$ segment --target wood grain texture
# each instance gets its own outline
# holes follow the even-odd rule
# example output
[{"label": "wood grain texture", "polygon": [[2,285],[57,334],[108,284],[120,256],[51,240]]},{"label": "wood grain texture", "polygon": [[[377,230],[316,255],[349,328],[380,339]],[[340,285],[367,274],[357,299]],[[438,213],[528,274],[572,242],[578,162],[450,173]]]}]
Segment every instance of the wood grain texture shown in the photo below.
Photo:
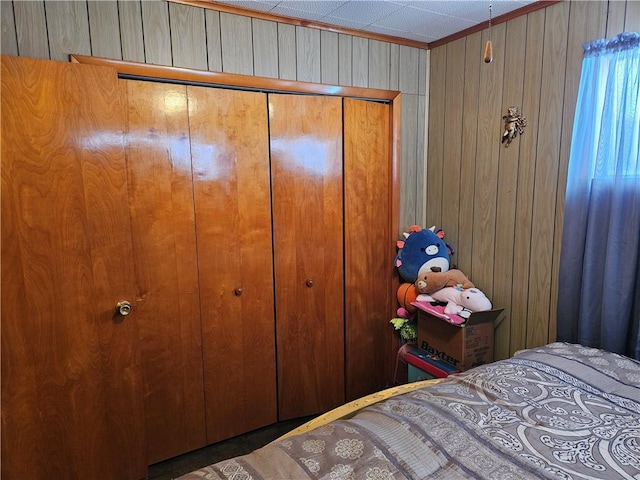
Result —
[{"label": "wood grain texture", "polygon": [[421,49],[419,52],[419,60],[418,79],[419,95],[426,95],[428,92],[428,85],[429,63],[429,51],[425,49]]},{"label": "wood grain texture", "polygon": [[532,232],[531,259],[529,274],[529,300],[527,338],[527,346],[537,346],[549,342],[549,335],[551,292],[551,274],[553,270],[554,238],[556,195],[562,124],[562,111],[566,63],[566,39],[569,16],[569,3],[562,2],[548,8],[545,25],[544,50],[540,104],[540,129],[538,133],[537,157],[535,175],[535,187],[533,202],[533,217],[538,220],[532,223]]},{"label": "wood grain texture", "polygon": [[[390,224],[395,225],[396,235],[393,239],[393,245],[390,246],[394,252],[394,258],[397,253],[396,246],[396,241],[403,232],[400,219],[400,201],[401,197],[400,193],[401,175],[401,147],[402,143],[401,134],[402,104],[402,94],[399,93],[391,102],[391,106],[392,110],[391,115],[391,134],[390,157],[392,166],[391,183],[392,193],[391,195],[394,200],[390,209],[392,219]],[[394,267],[392,279],[392,292],[396,292],[400,278]],[[396,351],[397,345],[394,345],[394,352]],[[395,302],[392,307],[397,308]]]},{"label": "wood grain texture", "polygon": [[416,202],[414,206],[414,211],[415,223],[421,225],[426,225],[425,209],[426,199],[425,194],[426,172],[426,162],[427,148],[426,144],[427,138],[427,128],[426,124],[427,118],[427,98],[423,95],[419,95],[418,98],[416,152],[416,182],[417,186],[416,195]]},{"label": "wood grain texture", "polygon": [[[528,122],[525,132],[507,150],[501,147],[495,189],[495,228],[479,229],[467,219],[487,215],[476,191],[482,184],[488,201],[493,201],[477,169],[484,169],[482,178],[487,178],[486,152],[490,150],[486,124],[498,120],[499,132],[503,126],[499,119],[505,112],[496,112],[495,116],[483,113],[488,104],[485,97],[493,93],[486,80],[487,66],[481,60],[483,43],[478,32],[467,36],[463,113],[462,162],[460,185],[459,239],[456,253],[459,268],[473,276],[472,280],[485,289],[485,278],[476,282],[476,275],[486,275],[485,261],[492,262],[493,272],[485,277],[491,286],[494,302],[510,303],[511,315],[499,327],[496,336],[496,352],[499,357],[510,355],[520,349],[539,345],[555,339],[558,266],[561,253],[559,249],[564,206],[564,193],[577,85],[582,56],[581,43],[619,33],[612,25],[620,25],[634,15],[623,2],[560,2],[526,14],[526,25],[517,17],[506,22],[504,65],[500,95],[501,108],[505,108],[522,77],[522,111]],[[456,79],[441,73],[452,57],[437,58],[442,47],[430,49],[431,56],[429,110],[429,154],[426,211],[437,211],[442,194],[433,194],[441,185],[441,168],[447,160],[442,153],[442,135],[446,128],[445,118],[434,114],[434,110],[444,112],[437,106],[446,93],[446,87]],[[493,27],[495,55],[495,34],[498,28]],[[510,261],[512,257],[511,276],[509,281]],[[571,9],[567,18],[565,8]]]},{"label": "wood grain texture", "polygon": [[252,19],[253,41],[254,69],[255,75],[273,78],[278,78],[278,34],[277,23],[258,19]]},{"label": "wood grain texture", "polygon": [[319,83],[321,79],[320,30],[297,26],[296,29],[296,52],[297,80],[302,81]]},{"label": "wood grain texture", "polygon": [[122,59],[122,53],[121,42],[119,33],[120,31],[118,13],[118,2],[88,1],[87,5],[91,38],[91,54],[95,56],[119,59]]},{"label": "wood grain texture", "polygon": [[128,61],[145,62],[145,51],[143,33],[142,14],[140,1],[122,0],[118,0],[119,27],[122,51],[122,59]]},{"label": "wood grain texture", "polygon": [[296,80],[297,76],[296,67],[296,30],[294,26],[290,25],[278,24],[278,48],[279,70],[279,78],[285,80]]},{"label": "wood grain texture", "polygon": [[188,92],[197,230],[199,278],[203,344],[207,431],[207,443],[213,443],[273,423],[277,420],[273,266],[267,113],[265,93],[188,86]]},{"label": "wood grain texture", "polygon": [[222,72],[222,49],[221,40],[220,19],[219,12],[211,10],[207,10],[205,13],[206,37],[207,41],[208,63],[208,70],[216,72]]},{"label": "wood grain texture", "polygon": [[[488,123],[500,118],[504,112],[482,118],[482,97],[491,94],[491,87],[481,81],[478,89],[468,88],[476,82],[474,75],[476,71],[484,74],[485,65],[480,63],[482,42],[467,37],[463,126],[461,183],[459,224],[469,235],[459,235],[458,256],[459,268],[472,271],[473,281],[490,293],[495,303],[510,303],[512,312],[506,323],[501,323],[496,334],[497,356],[508,356],[518,349],[554,340],[555,333],[557,290],[555,286],[559,253],[553,246],[559,244],[563,195],[568,151],[563,152],[560,144],[546,133],[551,129],[561,139],[570,132],[572,126],[565,120],[573,116],[574,106],[567,96],[573,88],[563,72],[576,71],[562,52],[562,45],[577,45],[595,36],[586,32],[601,14],[604,5],[591,2],[570,5],[579,9],[569,16],[575,24],[576,33],[571,33],[554,10],[562,3],[528,14],[524,25],[522,19],[513,19],[506,23],[505,43],[511,46],[503,58],[504,68],[500,98],[503,108],[521,93],[522,110],[529,122],[524,134],[507,150],[502,146],[499,152],[498,170],[488,169],[485,163],[487,147],[481,143],[490,141],[481,129]],[[465,226],[464,215],[473,215],[474,209],[484,208],[483,202],[478,201],[477,189],[487,181],[479,179],[471,183],[471,177],[477,177],[481,163],[485,173],[493,170],[497,176],[494,192],[485,198],[495,203],[495,227],[484,231]],[[492,287],[486,289],[483,281],[476,281],[476,272],[486,272],[487,268],[477,266],[484,256],[492,262],[493,272],[486,277]],[[440,130],[448,122],[430,116],[430,134]],[[546,61],[553,65],[545,67],[554,71],[543,83],[542,76]],[[455,74],[447,74],[446,86],[455,82]],[[546,35],[554,36],[550,44],[538,41]],[[543,283],[548,293],[537,295]],[[478,253],[478,242],[483,245],[484,255]],[[446,89],[434,91],[434,95],[442,95]],[[469,201],[468,191],[472,192],[473,203]],[[544,255],[538,254],[540,248],[546,250]],[[445,64],[454,60],[448,55]],[[430,101],[432,106],[435,99],[432,94]],[[436,71],[432,66],[432,80]]]},{"label": "wood grain texture", "polygon": [[419,67],[419,49],[412,47],[400,46],[399,82],[399,90],[404,93],[417,94],[419,93],[419,88],[418,84],[419,80],[419,75],[418,71]]},{"label": "wood grain texture", "polygon": [[390,49],[389,82],[389,88],[393,90],[399,90],[399,78],[400,52],[399,45],[395,44],[390,44]]},{"label": "wood grain texture", "polygon": [[146,0],[141,2],[145,55],[145,62],[160,65],[173,65],[172,56],[168,4],[166,1],[151,0]]},{"label": "wood grain texture", "polygon": [[137,319],[140,332],[142,364],[144,375],[145,429],[147,445],[147,462],[151,464],[206,445],[203,376],[202,344],[200,325],[196,241],[189,138],[188,106],[185,86],[128,80],[121,80],[121,87],[127,99],[127,145],[130,213],[132,222],[135,274],[138,287]]},{"label": "wood grain texture", "polygon": [[[393,168],[389,158],[391,137],[389,105],[354,99],[344,99],[344,144],[345,218],[345,276],[346,366],[346,399],[351,400],[384,388],[386,381],[385,369],[388,364],[387,352],[379,346],[390,344],[392,329],[388,328],[389,306],[394,295],[390,284],[394,252],[389,246],[393,244],[396,232],[395,225],[391,225],[391,208],[395,200],[391,197],[393,190],[391,185]],[[373,283],[366,280],[373,278],[380,280]]]},{"label": "wood grain texture", "polygon": [[0,39],[1,53],[5,55],[11,55],[18,56],[18,47],[17,42],[15,21],[13,7],[13,2],[5,2],[0,10],[0,21],[1,35]]},{"label": "wood grain texture", "polygon": [[24,2],[19,1],[13,3],[18,51],[21,56],[46,59],[50,59],[49,42],[47,35],[47,29],[44,1]]},{"label": "wood grain texture", "polygon": [[400,187],[403,194],[400,200],[400,227],[403,231],[417,222],[415,206],[418,200],[417,196],[418,188],[418,184],[422,178],[418,178],[417,171],[417,149],[416,140],[418,136],[418,124],[417,119],[419,103],[417,95],[404,94],[402,103],[401,136],[401,140],[403,147],[401,153],[400,176]]},{"label": "wood grain texture", "polygon": [[[460,181],[460,210],[457,217],[458,225],[458,243],[453,245],[456,250],[453,263],[464,272],[471,272],[473,263],[473,238],[474,228],[472,220],[476,206],[474,202],[475,189],[476,152],[478,140],[478,132],[477,123],[480,95],[480,69],[484,65],[481,59],[483,48],[481,31],[466,37],[465,56],[465,87],[463,95],[464,112],[462,122],[462,143]],[[444,119],[429,117],[430,124],[440,124]]]},{"label": "wood grain texture", "polygon": [[[534,222],[553,222],[558,226],[559,218],[534,218],[532,210],[538,139],[540,97],[545,13],[549,8],[527,14],[527,36],[525,54],[525,80],[523,108],[529,123],[525,134],[518,140],[520,145],[514,250],[511,335],[510,342],[512,352],[525,346],[528,325],[529,265],[531,260],[532,226]],[[458,263],[463,270],[471,270],[473,239],[477,234],[465,215],[472,213],[475,183],[468,180],[475,176],[477,141],[484,141],[478,134],[477,102],[480,96],[486,94],[478,86],[480,69],[486,66],[475,58],[480,58],[482,45],[480,32],[466,37],[466,44],[464,104],[462,147],[462,167],[460,184],[459,242],[456,246]],[[430,84],[429,166],[427,189],[426,220],[429,224],[440,223],[442,218],[432,221],[429,212],[441,208],[441,170],[444,162],[442,140],[434,142],[444,131],[444,108],[438,103],[444,98],[446,58],[436,59],[431,67],[430,81],[442,74],[443,79]],[[44,2],[14,2],[16,35],[20,55],[49,58],[47,28],[50,36],[63,35],[66,30],[74,28],[72,22],[66,21],[62,24],[45,24]],[[141,3],[137,1],[118,2],[123,58],[144,62]],[[578,2],[588,18],[604,5],[613,9],[609,18],[607,35],[616,35],[633,22],[637,2]],[[278,23],[278,60],[280,78],[296,79],[295,42],[295,26]],[[341,32],[338,36],[339,64],[339,84],[351,85],[352,69],[352,36]],[[399,85],[399,66],[400,48],[398,44],[391,44],[390,88],[397,89]],[[564,136],[568,130],[563,124],[556,184],[561,188],[562,162],[566,162]],[[217,38],[211,32],[207,21],[207,46],[209,50],[209,69],[222,72],[222,67],[215,68],[211,52]],[[553,316],[554,288],[551,282],[549,339],[553,333]],[[574,2],[571,2],[571,24],[578,30],[580,23],[574,16]],[[552,48],[544,53],[547,62],[557,61]],[[556,34],[560,43],[566,42],[566,27]],[[576,32],[570,42],[589,41],[595,37],[578,39],[582,34]],[[538,195],[547,194],[545,185],[536,184],[535,188]],[[562,193],[558,190],[554,195],[557,214]],[[218,19],[218,11],[207,10],[207,19],[213,14]],[[567,107],[562,110],[564,124],[568,112]],[[439,48],[433,48],[432,57],[437,57]],[[62,28],[62,33],[53,32],[53,28]],[[555,239],[559,233],[556,225],[554,232]],[[222,59],[222,45],[217,53]],[[434,163],[434,158],[441,158],[440,163]],[[220,34],[218,26],[217,41],[219,45]],[[434,115],[434,106],[441,115]],[[432,183],[433,178],[440,178],[439,182]],[[570,71],[570,65],[566,63],[564,68]],[[470,53],[472,49],[478,49],[478,53]],[[92,45],[97,45],[92,37]]]},{"label": "wood grain texture", "polygon": [[343,248],[342,99],[329,97],[269,94],[269,105],[272,172],[276,300],[279,419],[283,420],[327,411],[345,402],[344,381],[344,301]]},{"label": "wood grain texture", "polygon": [[[91,54],[91,44],[89,34],[87,3],[68,0],[61,1],[45,1],[45,7],[48,38],[51,60],[68,61],[70,54]],[[30,24],[29,28],[33,28]]]},{"label": "wood grain texture", "polygon": [[625,23],[624,30],[628,32],[635,32],[640,31],[640,2],[635,1],[631,0],[627,0],[627,5],[625,15]]},{"label": "wood grain texture", "polygon": [[[544,9],[563,0],[538,0],[504,14],[493,18],[492,25],[497,25],[518,17],[523,16],[541,9]],[[451,42],[457,39],[485,30],[486,26],[484,21],[473,26],[460,31],[438,40],[429,43],[429,48],[434,48]],[[481,55],[484,57],[484,49]]]},{"label": "wood grain texture", "polygon": [[[442,223],[437,225],[444,229],[447,243],[457,246],[459,242],[458,225],[458,214],[460,207],[460,193],[462,141],[463,97],[460,93],[464,91],[465,46],[465,39],[460,39],[446,45],[447,53],[446,76],[449,80],[446,87],[445,100],[444,120],[446,127],[444,131],[444,156],[446,160],[443,165],[442,186]],[[427,227],[433,226],[430,223]]]},{"label": "wood grain texture", "polygon": [[339,85],[339,64],[338,60],[339,56],[339,38],[337,33],[321,31],[321,82],[325,84],[335,85]]},{"label": "wood grain texture", "polygon": [[182,67],[204,70],[208,70],[207,55],[207,51],[204,10],[194,7],[170,3],[169,6],[169,16],[172,54],[173,66]]},{"label": "wood grain texture", "polygon": [[221,37],[222,53],[222,64],[224,72],[253,75],[253,56],[251,22],[251,18],[232,14],[220,13],[220,20]]},{"label": "wood grain texture", "polygon": [[373,40],[369,42],[369,60],[368,64],[369,68],[368,78],[369,78],[368,86],[374,88],[389,89],[389,81],[390,47],[388,43]]},{"label": "wood grain texture", "polygon": [[519,144],[521,161],[518,166],[518,189],[516,195],[516,220],[514,242],[513,282],[511,304],[510,343],[510,354],[525,347],[528,324],[529,282],[530,256],[532,239],[533,211],[532,207],[535,184],[535,174],[537,154],[538,137],[540,128],[539,111],[542,74],[543,44],[540,40],[544,34],[546,11],[540,10],[527,15],[527,38],[525,51],[524,90],[527,94],[523,96],[522,110],[525,114],[530,130],[520,137]]},{"label": "wood grain texture", "polygon": [[349,86],[353,86],[352,75],[352,71],[353,69],[352,64],[353,50],[352,37],[348,35],[339,34],[339,56],[338,60],[339,64],[338,68],[339,82],[340,85]]},{"label": "wood grain texture", "polygon": [[[482,65],[480,69],[480,92],[478,116],[478,137],[475,174],[473,232],[473,263],[471,271],[465,272],[472,282],[490,298],[492,297],[492,287],[495,238],[496,209],[498,182],[498,167],[500,140],[503,124],[502,120],[501,103],[504,78],[504,55],[500,52],[506,52],[505,32],[507,25],[501,24],[492,28],[492,38],[494,59],[492,63]],[[488,34],[483,34],[483,45],[488,39]]]},{"label": "wood grain texture", "polygon": [[352,63],[351,70],[352,86],[367,87],[369,84],[369,68],[368,64],[369,60],[369,40],[364,38],[356,37],[352,37]]},{"label": "wood grain texture", "polygon": [[[429,114],[430,124],[428,140],[429,145],[427,165],[426,206],[426,221],[428,226],[435,225],[442,225],[442,182],[444,155],[444,139],[445,125],[443,121],[445,113],[446,71],[446,46],[431,50],[431,64],[430,87],[431,91],[429,105]],[[406,229],[409,225],[401,225],[401,229]],[[402,202],[405,196],[404,192],[400,202]]]},{"label": "wood grain texture", "polygon": [[[15,2],[14,7],[16,15],[16,36],[20,55],[49,58],[47,29],[50,35],[65,35],[64,31],[60,34],[53,31],[54,26],[45,24],[44,2]],[[120,19],[120,36],[122,44],[123,58],[144,62],[144,49],[142,33],[141,1],[127,1],[118,3]],[[281,22],[274,18],[268,19],[278,23],[278,53],[279,77],[285,79],[296,79],[295,43],[295,25]],[[638,2],[583,2],[591,8],[601,8],[604,4],[609,12],[607,35],[612,36],[634,25],[634,19],[637,19]],[[342,32],[338,34],[339,58],[338,82],[343,85],[352,85],[352,35]],[[222,71],[222,51],[219,28],[216,34],[210,32],[207,25],[207,46],[209,53],[209,69],[213,71]],[[389,88],[398,90],[400,71],[398,67],[400,51],[400,44],[391,43]],[[471,252],[464,246],[466,241],[471,241],[472,234],[462,235],[458,247],[458,262],[471,268]],[[219,11],[204,7],[206,17],[219,19]],[[469,191],[473,195],[473,191],[461,187],[461,206],[465,203]],[[465,87],[464,96],[478,95],[479,91]],[[475,145],[463,142],[463,151],[474,150],[475,158]],[[459,231],[464,232],[466,219],[460,216]],[[516,282],[514,289],[526,288],[523,282]],[[469,175],[468,170],[463,169],[461,183]],[[92,46],[98,47],[97,38],[91,38]],[[74,28],[66,23],[58,27],[65,29]],[[537,92],[527,90],[527,95],[538,96]],[[464,123],[468,122],[467,107],[465,107]],[[433,186],[427,184],[427,191],[433,192]],[[171,45],[161,51],[170,52]],[[468,167],[475,171],[475,162]],[[257,62],[254,54],[251,62]],[[418,87],[421,88],[422,82],[418,81]],[[594,40],[585,37],[583,41]],[[416,213],[421,219],[424,215]],[[425,219],[429,223],[429,214]],[[529,117],[534,114],[530,110]],[[463,160],[467,156],[463,152]]]},{"label": "wood grain texture", "polygon": [[[606,38],[611,38],[624,31],[625,25],[625,14],[628,1],[623,0],[618,1],[608,1],[607,25],[606,30]],[[596,39],[588,39],[592,41]]]},{"label": "wood grain texture", "polygon": [[2,370],[2,478],[143,478],[146,474],[142,420],[142,396],[135,311],[125,320],[113,319],[117,300],[134,298],[130,224],[127,212],[125,159],[122,132],[122,111],[115,72],[104,68],[2,56],[2,64]]},{"label": "wood grain texture", "polygon": [[394,91],[354,87],[344,87],[305,82],[293,82],[284,80],[227,73],[223,73],[127,62],[93,57],[72,55],[73,63],[113,67],[121,75],[134,76],[138,78],[158,79],[195,84],[202,84],[218,86],[222,85],[242,89],[278,91],[283,92],[304,93],[313,95],[344,96],[372,99],[376,99],[386,102],[394,101],[400,92]]},{"label": "wood grain texture", "polygon": [[[519,152],[521,136],[513,141],[509,147],[501,146],[499,153],[498,178],[498,188],[496,194],[496,222],[494,268],[492,295],[492,300],[495,305],[506,310],[496,330],[494,341],[494,359],[502,359],[510,356],[511,299],[513,282],[514,240],[516,224],[516,198],[518,187]],[[504,116],[510,106],[517,106],[522,112],[522,102],[524,93],[525,55],[527,32],[527,18],[523,16],[506,22],[506,37],[509,47],[509,53],[504,58],[504,82],[501,111]]]},{"label": "wood grain texture", "polygon": [[428,44],[424,42],[407,39],[350,28],[344,27],[292,17],[284,16],[265,11],[261,11],[236,5],[219,3],[208,0],[167,0],[172,2],[225,12],[235,14],[276,22],[283,25],[300,26],[312,28],[322,31],[329,31],[335,33],[382,41],[391,41],[400,44],[420,48],[428,48]]}]

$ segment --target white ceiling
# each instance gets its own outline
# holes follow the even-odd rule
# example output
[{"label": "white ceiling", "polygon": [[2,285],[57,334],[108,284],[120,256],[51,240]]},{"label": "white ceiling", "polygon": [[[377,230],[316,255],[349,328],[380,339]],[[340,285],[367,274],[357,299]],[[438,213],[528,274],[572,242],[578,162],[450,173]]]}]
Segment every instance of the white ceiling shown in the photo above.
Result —
[{"label": "white ceiling", "polygon": [[497,17],[535,2],[534,0],[350,0],[214,0],[218,3],[228,4],[237,7],[342,27],[428,43],[438,40],[481,23],[488,22],[490,6],[492,18]]}]

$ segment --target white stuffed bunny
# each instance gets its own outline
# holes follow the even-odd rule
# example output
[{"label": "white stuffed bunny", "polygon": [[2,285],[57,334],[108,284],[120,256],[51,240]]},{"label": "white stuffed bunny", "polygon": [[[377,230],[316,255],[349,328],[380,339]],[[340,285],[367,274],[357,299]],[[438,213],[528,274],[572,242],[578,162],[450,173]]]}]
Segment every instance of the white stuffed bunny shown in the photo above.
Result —
[{"label": "white stuffed bunny", "polygon": [[491,302],[482,291],[477,288],[472,288],[462,289],[455,287],[445,287],[430,294],[422,294],[418,296],[417,300],[430,302],[435,301],[447,303],[444,312],[448,314],[459,314],[465,309],[473,312],[491,310],[492,306]]}]

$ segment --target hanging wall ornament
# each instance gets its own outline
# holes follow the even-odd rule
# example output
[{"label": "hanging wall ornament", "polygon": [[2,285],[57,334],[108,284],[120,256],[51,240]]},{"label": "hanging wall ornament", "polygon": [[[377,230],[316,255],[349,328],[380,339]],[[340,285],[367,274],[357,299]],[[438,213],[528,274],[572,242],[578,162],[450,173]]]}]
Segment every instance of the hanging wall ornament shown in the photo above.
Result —
[{"label": "hanging wall ornament", "polygon": [[485,46],[483,59],[485,63],[491,63],[493,59],[492,45],[491,36],[492,14],[492,5],[490,2],[489,7],[489,13],[488,34],[489,38],[488,39]]},{"label": "hanging wall ornament", "polygon": [[501,141],[507,148],[511,142],[518,134],[522,135],[524,132],[524,128],[527,124],[527,120],[520,112],[519,108],[511,105],[508,109],[507,114],[502,117],[504,121],[504,130]]}]

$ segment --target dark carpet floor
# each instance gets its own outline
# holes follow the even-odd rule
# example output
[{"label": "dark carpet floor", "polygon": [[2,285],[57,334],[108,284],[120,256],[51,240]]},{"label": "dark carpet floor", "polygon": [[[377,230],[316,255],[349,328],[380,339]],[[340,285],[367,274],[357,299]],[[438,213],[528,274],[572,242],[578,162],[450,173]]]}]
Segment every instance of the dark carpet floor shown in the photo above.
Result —
[{"label": "dark carpet floor", "polygon": [[269,443],[291,430],[308,421],[314,417],[305,417],[303,418],[281,422],[203,448],[162,462],[150,466],[148,480],[171,480],[190,472],[209,465],[229,458],[248,453]]}]

